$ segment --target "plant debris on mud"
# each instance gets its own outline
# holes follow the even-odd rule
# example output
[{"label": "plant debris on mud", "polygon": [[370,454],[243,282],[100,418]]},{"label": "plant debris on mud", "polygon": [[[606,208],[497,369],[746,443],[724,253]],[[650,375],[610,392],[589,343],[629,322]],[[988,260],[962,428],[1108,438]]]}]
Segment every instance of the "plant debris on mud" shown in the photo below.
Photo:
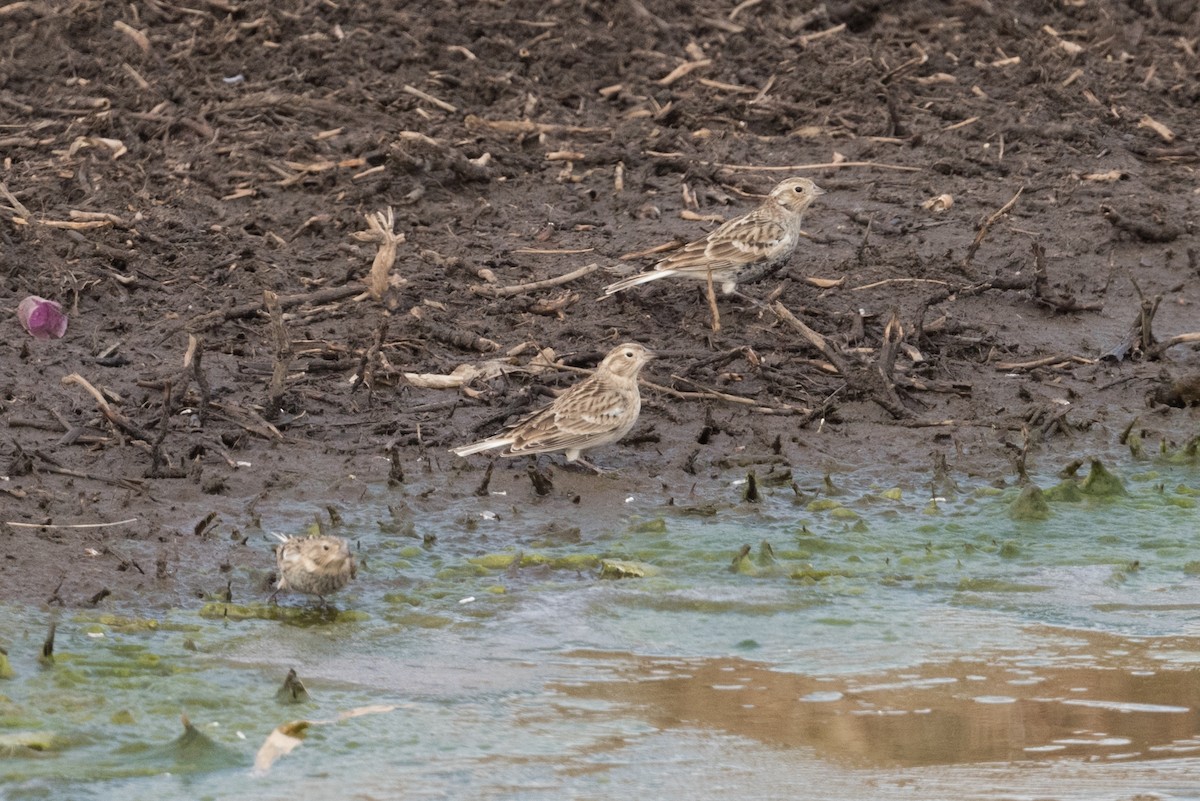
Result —
[{"label": "plant debris on mud", "polygon": [[[534,498],[523,460],[507,461],[480,483],[487,457],[458,461],[446,449],[486,436],[579,377],[619,341],[636,340],[659,354],[643,374],[643,415],[630,436],[598,457],[617,477],[557,476],[546,492],[581,504],[584,518],[617,514],[631,487],[651,493],[723,492],[751,466],[813,472],[867,468],[964,471],[1012,479],[1011,456],[1113,443],[1135,417],[1142,439],[1185,439],[1195,433],[1200,252],[1196,234],[1200,7],[1186,0],[998,4],[989,2],[677,3],[643,0],[402,4],[31,0],[0,5],[0,247],[6,333],[1,362],[0,599],[68,605],[189,602],[269,588],[270,559],[259,521],[355,502],[384,485],[417,507],[503,481]],[[787,266],[712,306],[695,282],[660,281],[599,301],[604,287],[744,211],[787,175],[808,176],[826,191],[804,217],[807,240]],[[28,295],[56,301],[70,322],[61,338],[32,338],[16,315]],[[231,564],[262,563],[263,586],[232,586]]]}]

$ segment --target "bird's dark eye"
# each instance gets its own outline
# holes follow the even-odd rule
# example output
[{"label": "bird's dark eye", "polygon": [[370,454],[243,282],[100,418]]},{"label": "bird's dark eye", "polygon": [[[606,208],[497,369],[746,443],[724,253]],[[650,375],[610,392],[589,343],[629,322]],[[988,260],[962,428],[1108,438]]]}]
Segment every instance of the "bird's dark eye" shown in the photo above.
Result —
[{"label": "bird's dark eye", "polygon": [[805,189],[801,186],[797,186],[793,188],[796,193],[803,193]]}]

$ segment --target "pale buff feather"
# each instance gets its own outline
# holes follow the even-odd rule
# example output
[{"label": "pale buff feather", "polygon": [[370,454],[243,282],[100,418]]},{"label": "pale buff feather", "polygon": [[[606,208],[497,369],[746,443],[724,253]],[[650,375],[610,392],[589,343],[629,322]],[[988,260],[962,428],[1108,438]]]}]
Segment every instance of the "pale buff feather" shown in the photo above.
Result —
[{"label": "pale buff feather", "polygon": [[776,186],[760,205],[746,214],[727,221],[703,238],[690,243],[660,261],[652,270],[617,281],[604,288],[607,296],[635,286],[664,278],[675,277],[707,281],[710,275],[725,295],[732,293],[739,282],[751,282],[760,279],[791,259],[801,239],[802,214],[823,191],[808,178],[788,178]]},{"label": "pale buff feather", "polygon": [[465,456],[497,448],[502,457],[563,451],[568,462],[579,460],[583,451],[614,443],[624,437],[635,425],[640,413],[641,403],[637,380],[640,370],[653,355],[638,343],[625,343],[611,350],[593,374],[570,388],[549,405],[521,418],[507,431],[482,441],[452,449],[456,455]]},{"label": "pale buff feather", "polygon": [[285,537],[274,535],[282,541],[276,548],[276,563],[279,576],[275,592],[287,590],[324,597],[345,587],[357,574],[357,563],[345,539],[331,535],[311,537]]}]

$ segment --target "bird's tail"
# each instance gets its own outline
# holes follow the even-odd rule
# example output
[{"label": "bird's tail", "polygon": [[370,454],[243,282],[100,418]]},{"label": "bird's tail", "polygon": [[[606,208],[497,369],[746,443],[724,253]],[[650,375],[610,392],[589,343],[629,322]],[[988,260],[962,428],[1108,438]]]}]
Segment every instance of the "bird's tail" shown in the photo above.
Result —
[{"label": "bird's tail", "polygon": [[487,439],[471,444],[450,449],[451,452],[459,456],[466,456],[492,449],[506,446],[512,444],[512,438],[502,436]]},{"label": "bird's tail", "polygon": [[639,285],[675,274],[670,270],[653,270],[624,278],[605,287],[604,292],[606,296],[610,296],[631,287]]}]

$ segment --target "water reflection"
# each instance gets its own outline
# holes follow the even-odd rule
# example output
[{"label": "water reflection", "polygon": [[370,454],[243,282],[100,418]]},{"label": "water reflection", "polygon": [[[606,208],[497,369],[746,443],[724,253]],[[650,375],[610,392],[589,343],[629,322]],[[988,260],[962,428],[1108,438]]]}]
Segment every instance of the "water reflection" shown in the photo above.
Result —
[{"label": "water reflection", "polygon": [[1053,653],[998,652],[983,658],[959,659],[883,674],[819,677],[779,672],[764,664],[736,658],[683,660],[579,653],[594,671],[596,658],[610,662],[605,680],[555,684],[554,689],[570,697],[611,701],[627,714],[631,706],[659,730],[696,727],[717,730],[775,746],[813,749],[822,757],[858,767],[909,767],[1055,758],[1152,761],[1200,751],[1200,672],[1164,662],[1162,654],[1196,647],[1180,638],[1132,641],[1101,634],[1081,634]]}]

